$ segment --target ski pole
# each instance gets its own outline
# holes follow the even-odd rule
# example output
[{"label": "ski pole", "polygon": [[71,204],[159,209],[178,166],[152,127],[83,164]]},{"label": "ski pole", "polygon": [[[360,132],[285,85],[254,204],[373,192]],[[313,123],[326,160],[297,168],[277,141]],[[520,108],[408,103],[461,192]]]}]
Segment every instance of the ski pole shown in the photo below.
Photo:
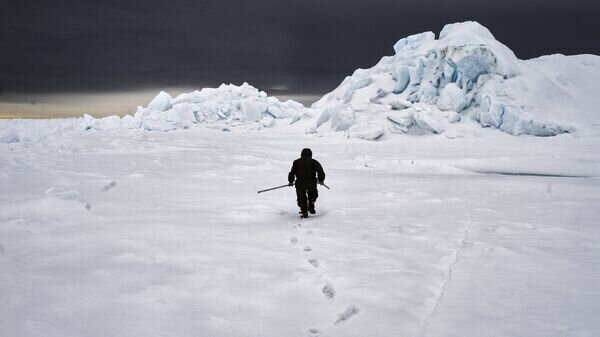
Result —
[{"label": "ski pole", "polygon": [[326,184],[322,183],[320,184],[328,189],[330,189]]},{"label": "ski pole", "polygon": [[261,190],[256,193],[260,193],[259,194],[263,192],[271,191],[272,190],[279,189],[281,188],[291,186],[288,184],[284,185],[283,185],[275,187],[262,190]]}]

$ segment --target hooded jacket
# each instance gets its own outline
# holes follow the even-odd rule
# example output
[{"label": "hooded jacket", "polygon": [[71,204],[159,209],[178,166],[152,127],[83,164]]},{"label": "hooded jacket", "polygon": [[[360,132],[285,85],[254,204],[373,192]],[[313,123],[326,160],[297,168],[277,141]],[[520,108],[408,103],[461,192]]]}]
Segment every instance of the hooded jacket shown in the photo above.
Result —
[{"label": "hooded jacket", "polygon": [[294,183],[294,176],[296,179],[296,188],[311,189],[316,189],[317,185],[317,178],[319,182],[323,182],[325,178],[325,174],[321,165],[317,160],[312,159],[312,151],[307,148],[302,150],[300,158],[294,161],[291,170],[288,175],[288,181],[290,184]]}]

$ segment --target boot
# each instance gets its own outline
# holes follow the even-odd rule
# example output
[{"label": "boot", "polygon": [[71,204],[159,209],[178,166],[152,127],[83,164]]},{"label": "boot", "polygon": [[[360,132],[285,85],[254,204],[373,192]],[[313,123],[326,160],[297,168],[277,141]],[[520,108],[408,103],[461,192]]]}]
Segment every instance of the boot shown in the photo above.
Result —
[{"label": "boot", "polygon": [[310,211],[310,214],[314,214],[316,213],[315,206],[315,202],[313,201],[309,201],[308,210],[309,213]]},{"label": "boot", "polygon": [[302,208],[299,213],[301,218],[308,218],[308,214],[306,210],[302,210]]}]

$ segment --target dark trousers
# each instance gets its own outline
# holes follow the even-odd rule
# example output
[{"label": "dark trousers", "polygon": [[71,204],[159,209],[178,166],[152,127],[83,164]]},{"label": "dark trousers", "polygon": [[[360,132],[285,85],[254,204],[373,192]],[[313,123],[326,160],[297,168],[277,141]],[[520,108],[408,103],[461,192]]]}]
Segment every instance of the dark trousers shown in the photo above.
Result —
[{"label": "dark trousers", "polygon": [[308,208],[308,203],[314,203],[318,197],[318,192],[316,188],[315,189],[311,189],[301,188],[296,187],[297,201],[297,203],[300,208],[302,212],[306,212]]}]

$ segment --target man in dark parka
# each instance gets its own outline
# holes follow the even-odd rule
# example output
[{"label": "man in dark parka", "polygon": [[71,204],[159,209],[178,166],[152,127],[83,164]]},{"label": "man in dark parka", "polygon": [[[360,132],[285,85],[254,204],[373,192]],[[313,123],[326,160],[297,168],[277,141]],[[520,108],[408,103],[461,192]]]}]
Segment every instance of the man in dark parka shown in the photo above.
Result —
[{"label": "man in dark parka", "polygon": [[301,217],[307,217],[309,212],[315,215],[315,202],[318,196],[317,183],[324,184],[325,174],[321,165],[318,161],[312,158],[312,151],[308,148],[304,148],[301,153],[301,158],[294,161],[291,170],[288,175],[288,181],[290,186],[294,186],[294,177],[297,197],[297,203],[300,208]]}]

